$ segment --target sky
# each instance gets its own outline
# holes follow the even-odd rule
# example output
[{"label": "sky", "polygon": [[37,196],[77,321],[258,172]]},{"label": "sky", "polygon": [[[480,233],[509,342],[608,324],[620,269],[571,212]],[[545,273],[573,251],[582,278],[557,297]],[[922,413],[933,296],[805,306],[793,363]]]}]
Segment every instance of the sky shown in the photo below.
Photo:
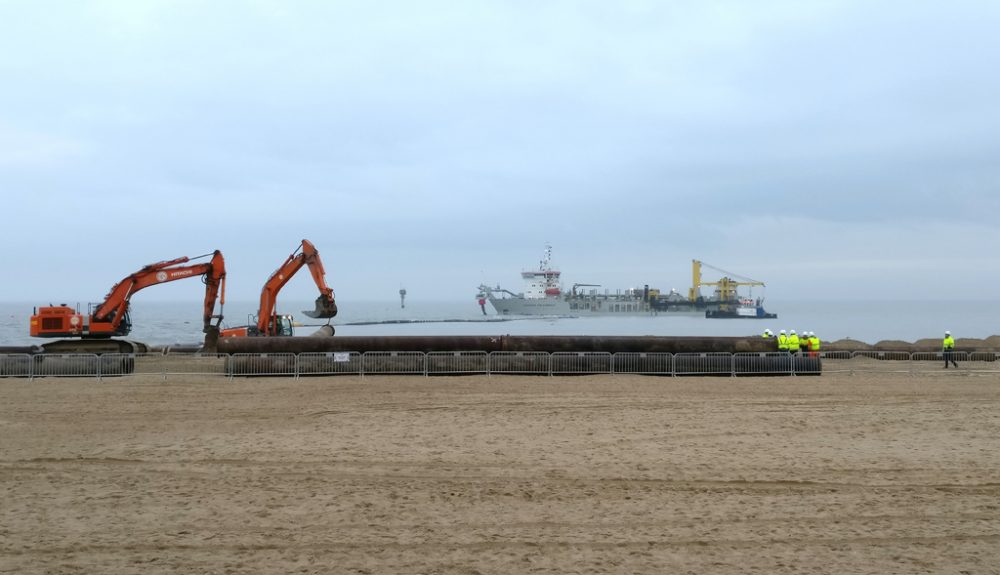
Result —
[{"label": "sky", "polygon": [[[270,274],[307,238],[317,246],[341,308],[353,301],[393,300],[404,286],[409,300],[473,300],[481,282],[521,291],[520,271],[536,267],[548,243],[566,284],[593,283],[614,290],[643,286],[687,291],[693,259],[766,283],[769,301],[815,299],[997,299],[1000,274],[1000,4],[994,2],[848,1],[345,1],[0,1],[0,192],[3,202],[1,302],[98,302],[114,283],[149,263],[222,251],[227,260],[227,299],[254,301]],[[202,283],[187,279],[146,289],[138,299],[201,301]],[[317,290],[305,272],[288,283],[281,297],[312,300]]]}]

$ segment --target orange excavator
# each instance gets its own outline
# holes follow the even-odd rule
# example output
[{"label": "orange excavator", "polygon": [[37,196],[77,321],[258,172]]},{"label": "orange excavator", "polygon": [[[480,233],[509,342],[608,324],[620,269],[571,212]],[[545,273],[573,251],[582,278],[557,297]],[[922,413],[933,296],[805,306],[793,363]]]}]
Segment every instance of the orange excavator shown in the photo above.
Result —
[{"label": "orange excavator", "polygon": [[[46,338],[68,337],[81,339],[53,342],[43,346],[47,352],[74,353],[130,353],[145,350],[143,344],[127,340],[115,340],[110,338],[129,334],[132,326],[129,310],[129,300],[136,292],[150,286],[202,275],[206,288],[203,317],[206,336],[205,349],[214,349],[218,336],[224,302],[225,264],[222,253],[217,250],[213,253],[191,258],[185,257],[149,264],[115,284],[100,304],[91,304],[88,315],[66,305],[36,307],[30,321],[30,336]],[[210,256],[211,260],[206,263],[182,265],[192,260]],[[214,313],[216,298],[220,299],[220,314]]]},{"label": "orange excavator", "polygon": [[[251,316],[248,326],[221,329],[221,337],[286,336],[293,336],[292,316],[280,315],[275,311],[277,295],[286,283],[304,266],[308,266],[314,281],[321,294],[315,301],[315,310],[302,312],[309,317],[329,319],[335,317],[338,310],[335,302],[333,290],[326,284],[324,268],[317,249],[310,241],[303,239],[300,244],[279,268],[273,272],[266,282],[261,292],[259,308],[256,318]],[[331,336],[334,329],[329,325]]]}]

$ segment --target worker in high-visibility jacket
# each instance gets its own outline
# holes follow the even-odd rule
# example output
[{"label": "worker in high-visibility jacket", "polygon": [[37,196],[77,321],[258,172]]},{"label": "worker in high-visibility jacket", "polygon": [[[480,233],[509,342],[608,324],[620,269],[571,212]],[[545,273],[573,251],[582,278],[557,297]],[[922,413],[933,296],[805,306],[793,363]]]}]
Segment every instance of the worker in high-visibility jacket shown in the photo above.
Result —
[{"label": "worker in high-visibility jacket", "polygon": [[800,342],[799,338],[795,330],[790,330],[787,340],[787,348],[790,353],[794,355],[799,352]]},{"label": "worker in high-visibility jacket", "polygon": [[944,368],[949,368],[949,362],[957,368],[957,364],[953,358],[953,353],[955,346],[955,342],[949,331],[946,330],[942,345],[944,361]]},{"label": "worker in high-visibility jacket", "polygon": [[788,339],[785,330],[780,330],[779,334],[777,338],[778,350],[781,352],[788,352]]},{"label": "worker in high-visibility jacket", "polygon": [[774,336],[773,332],[769,329],[765,329],[762,335],[763,339],[770,339],[774,337]]},{"label": "worker in high-visibility jacket", "polygon": [[804,354],[802,355],[807,355],[810,349],[809,346],[810,345],[809,334],[812,333],[808,331],[804,331],[802,335],[799,339],[799,350]]},{"label": "worker in high-visibility jacket", "polygon": [[821,344],[820,338],[816,336],[815,332],[810,331],[808,335],[809,339],[809,344],[810,356],[815,357],[819,355]]}]

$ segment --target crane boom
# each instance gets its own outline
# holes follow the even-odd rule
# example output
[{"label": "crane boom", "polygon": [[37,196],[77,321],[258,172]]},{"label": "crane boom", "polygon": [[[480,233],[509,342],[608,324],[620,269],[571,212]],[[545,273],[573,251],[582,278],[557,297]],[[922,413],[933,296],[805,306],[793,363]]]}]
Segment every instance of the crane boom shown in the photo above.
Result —
[{"label": "crane boom", "polygon": [[[725,301],[737,299],[737,286],[766,286],[763,282],[735,274],[726,271],[697,260],[692,260],[692,286],[689,292],[689,300],[694,301],[701,297],[700,292],[701,287],[715,286],[721,300]],[[713,282],[706,282],[702,280],[701,268],[706,267],[725,274],[719,281]],[[735,281],[731,276],[741,279],[745,281]]]}]

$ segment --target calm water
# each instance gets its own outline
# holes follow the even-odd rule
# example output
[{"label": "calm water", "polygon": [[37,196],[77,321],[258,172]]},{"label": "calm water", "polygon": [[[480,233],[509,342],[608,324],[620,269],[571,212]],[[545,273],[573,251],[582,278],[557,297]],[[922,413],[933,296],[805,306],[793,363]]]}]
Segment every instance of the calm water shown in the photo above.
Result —
[{"label": "calm water", "polygon": [[[848,337],[870,343],[885,340],[914,341],[925,337],[938,338],[948,329],[957,337],[983,338],[1000,333],[1000,302],[913,302],[839,301],[818,303],[797,301],[767,302],[768,311],[779,314],[777,320],[707,319],[698,316],[662,314],[655,316],[509,319],[483,315],[472,298],[459,302],[434,302],[408,301],[405,309],[400,308],[398,300],[389,302],[360,302],[338,301],[340,313],[333,321],[337,335],[699,335],[729,336],[756,335],[767,327],[776,332],[780,329],[812,330],[827,342]],[[202,342],[200,302],[144,302],[140,299],[132,304],[133,330],[129,337],[153,345],[194,344]],[[33,303],[0,303],[0,345],[28,345],[43,342],[28,336],[28,325]],[[324,322],[305,317],[300,310],[311,309],[313,302],[283,302],[280,310],[292,314],[305,325],[296,329],[296,335],[308,335]],[[257,302],[249,302],[227,302],[224,312],[228,326],[245,325]],[[383,321],[410,321],[415,323],[350,324]]]}]

